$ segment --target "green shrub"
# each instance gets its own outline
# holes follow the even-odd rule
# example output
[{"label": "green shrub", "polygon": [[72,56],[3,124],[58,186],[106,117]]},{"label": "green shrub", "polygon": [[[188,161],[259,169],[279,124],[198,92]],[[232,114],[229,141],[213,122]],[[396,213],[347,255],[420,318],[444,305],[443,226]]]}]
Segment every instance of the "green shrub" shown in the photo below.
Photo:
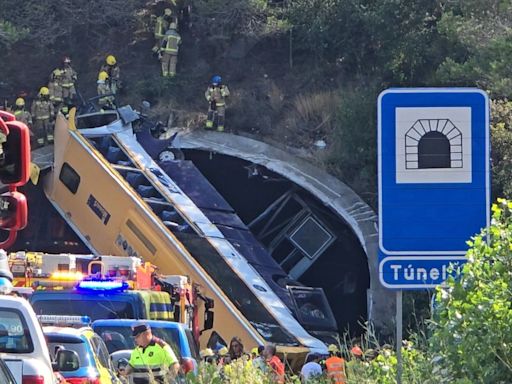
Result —
[{"label": "green shrub", "polygon": [[448,280],[446,288],[438,291],[437,298],[439,307],[434,328],[434,333],[431,339],[433,349],[438,354],[449,375],[446,382],[471,383],[512,383],[512,354],[510,353],[512,342],[511,326],[512,322],[512,256],[512,201],[500,199],[493,206],[492,226],[470,241],[471,247],[467,254],[468,260],[464,267],[462,276],[456,280],[452,278]]}]

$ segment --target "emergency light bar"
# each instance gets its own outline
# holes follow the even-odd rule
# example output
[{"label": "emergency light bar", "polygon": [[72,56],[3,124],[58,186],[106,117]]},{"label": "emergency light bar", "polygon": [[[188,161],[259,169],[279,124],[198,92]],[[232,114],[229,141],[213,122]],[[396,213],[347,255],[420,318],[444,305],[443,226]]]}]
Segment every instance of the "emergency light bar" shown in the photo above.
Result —
[{"label": "emergency light bar", "polygon": [[81,272],[80,272],[59,271],[51,274],[51,279],[69,281],[77,281],[82,280],[84,276]]},{"label": "emergency light bar", "polygon": [[91,320],[89,316],[80,316],[58,315],[38,315],[37,317],[41,324],[47,324],[56,325],[60,324],[71,325],[87,325],[91,324]]},{"label": "emergency light bar", "polygon": [[76,287],[79,290],[91,292],[121,292],[129,289],[128,283],[124,281],[100,280],[83,280],[78,283]]}]

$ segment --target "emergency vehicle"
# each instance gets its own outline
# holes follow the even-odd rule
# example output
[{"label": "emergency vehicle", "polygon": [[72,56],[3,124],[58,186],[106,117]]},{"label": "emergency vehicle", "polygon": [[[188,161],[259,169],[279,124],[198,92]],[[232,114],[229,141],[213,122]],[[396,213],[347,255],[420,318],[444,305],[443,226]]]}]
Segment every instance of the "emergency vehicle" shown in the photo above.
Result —
[{"label": "emergency vehicle", "polygon": [[[88,316],[91,320],[104,319],[133,319],[174,320],[188,325],[193,332],[197,343],[200,331],[197,316],[197,301],[199,297],[207,301],[207,305],[213,306],[211,300],[202,296],[198,287],[189,283],[187,276],[167,276],[157,274],[154,266],[135,257],[105,256],[63,254],[46,254],[34,252],[17,252],[9,255],[9,264],[14,277],[14,284],[18,287],[32,288],[32,294],[28,297],[37,315],[73,315]],[[205,323],[205,328],[211,325],[211,321]]]}]

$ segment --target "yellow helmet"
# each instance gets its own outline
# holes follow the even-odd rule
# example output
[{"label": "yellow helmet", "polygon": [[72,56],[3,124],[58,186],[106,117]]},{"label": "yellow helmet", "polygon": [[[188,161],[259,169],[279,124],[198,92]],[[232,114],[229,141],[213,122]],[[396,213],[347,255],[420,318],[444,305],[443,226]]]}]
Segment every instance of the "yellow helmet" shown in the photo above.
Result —
[{"label": "yellow helmet", "polygon": [[41,96],[45,96],[49,95],[49,89],[46,87],[41,87],[39,91],[39,95]]},{"label": "yellow helmet", "polygon": [[332,353],[336,353],[339,352],[339,347],[334,344],[330,344],[328,347],[328,351]]},{"label": "yellow helmet", "polygon": [[23,98],[19,97],[20,98],[17,98],[15,102],[16,106],[21,107],[25,106],[25,100]]},{"label": "yellow helmet", "polygon": [[228,348],[224,346],[225,347],[220,348],[218,352],[219,355],[222,356],[226,356],[229,352]]},{"label": "yellow helmet", "polygon": [[164,11],[164,15],[169,16],[172,14],[172,10],[170,8],[166,8]]},{"label": "yellow helmet", "polygon": [[207,348],[205,349],[200,351],[200,357],[204,358],[209,357],[215,356],[212,350],[213,349]]},{"label": "yellow helmet", "polygon": [[259,354],[258,351],[258,347],[255,347],[251,349],[251,354],[257,355]]},{"label": "yellow helmet", "polygon": [[107,72],[105,71],[101,71],[98,76],[98,80],[103,80],[103,81],[107,79],[109,77]]},{"label": "yellow helmet", "polygon": [[115,56],[111,55],[108,55],[106,59],[106,62],[107,64],[112,66],[116,64],[116,60]]}]

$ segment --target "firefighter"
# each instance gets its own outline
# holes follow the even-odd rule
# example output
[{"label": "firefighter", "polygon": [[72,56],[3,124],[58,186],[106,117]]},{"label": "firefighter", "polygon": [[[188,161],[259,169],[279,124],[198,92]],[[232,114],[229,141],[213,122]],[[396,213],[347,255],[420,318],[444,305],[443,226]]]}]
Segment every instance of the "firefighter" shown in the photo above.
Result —
[{"label": "firefighter", "polygon": [[38,95],[38,99],[32,103],[31,112],[33,120],[35,133],[37,141],[37,145],[41,146],[53,141],[53,130],[51,126],[51,122],[54,116],[54,107],[49,98],[49,89],[46,87],[41,87]]},{"label": "firefighter", "polygon": [[157,53],[159,51],[161,42],[165,35],[172,21],[173,21],[172,16],[172,11],[170,8],[166,8],[163,15],[157,17],[155,23],[154,34],[155,40],[155,44],[153,48],[153,52]]},{"label": "firefighter", "polygon": [[169,29],[166,33],[162,40],[159,52],[161,63],[162,69],[162,73],[163,77],[174,77],[176,74],[176,68],[178,57],[179,46],[181,43],[181,38],[176,29],[176,24],[171,22]]},{"label": "firefighter", "polygon": [[325,365],[327,374],[333,384],[346,384],[347,380],[345,370],[345,360],[341,356],[340,352],[337,346],[333,344],[328,346],[329,356],[325,361]]},{"label": "firefighter", "polygon": [[108,84],[108,80],[109,76],[106,71],[101,71],[98,76],[97,85],[97,90],[98,96],[105,96],[98,99],[99,106],[103,109],[115,109],[114,98],[112,94],[112,90],[110,88]]},{"label": "firefighter", "polygon": [[62,91],[63,103],[69,106],[72,105],[74,100],[76,96],[76,91],[75,86],[77,79],[77,74],[75,70],[71,66],[71,60],[68,56],[63,59],[63,66],[61,69],[62,75],[62,83],[61,81]]},{"label": "firefighter", "polygon": [[51,72],[48,87],[50,94],[50,101],[53,103],[55,110],[59,110],[63,102],[63,89],[62,85],[63,81],[63,74],[62,69],[58,68]]},{"label": "firefighter", "polygon": [[105,71],[108,75],[108,79],[107,81],[111,91],[115,96],[121,87],[120,76],[120,69],[117,63],[115,56],[109,54],[106,58],[106,62],[100,67],[100,72]]},{"label": "firefighter", "polygon": [[206,124],[206,129],[213,129],[215,117],[217,117],[217,131],[221,132],[224,131],[225,117],[225,100],[230,94],[228,87],[222,83],[222,78],[218,75],[212,76],[211,84],[205,92],[205,97],[209,104],[208,114]]},{"label": "firefighter", "polygon": [[119,370],[121,375],[125,376],[131,374],[134,383],[157,383],[161,384],[169,382],[168,377],[174,378],[179,372],[179,364],[175,354],[171,347],[164,341],[153,336],[149,324],[143,323],[132,327],[132,333],[137,347],[132,351],[128,366],[124,369]]},{"label": "firefighter", "polygon": [[30,112],[25,109],[25,100],[21,97],[20,97],[16,99],[15,103],[16,107],[14,113],[16,120],[25,123],[30,129],[32,125],[32,117]]}]

